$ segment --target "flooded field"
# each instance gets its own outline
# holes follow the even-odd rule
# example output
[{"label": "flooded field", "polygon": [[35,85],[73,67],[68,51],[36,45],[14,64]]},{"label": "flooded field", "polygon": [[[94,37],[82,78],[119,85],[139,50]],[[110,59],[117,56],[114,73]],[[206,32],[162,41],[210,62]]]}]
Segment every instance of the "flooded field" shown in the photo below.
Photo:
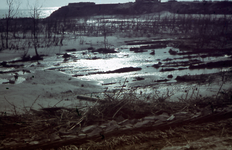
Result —
[{"label": "flooded field", "polygon": [[[219,52],[214,50],[208,54],[210,52],[205,52],[201,53],[182,50],[169,46],[172,40],[167,41],[162,39],[154,44],[155,40],[151,41],[127,41],[125,44],[110,50],[106,49],[95,49],[91,47],[87,49],[80,50],[72,49],[67,49],[65,53],[57,54],[50,56],[45,56],[43,61],[38,62],[29,62],[13,61],[9,62],[7,67],[1,67],[1,74],[0,78],[1,84],[13,84],[9,80],[14,80],[13,74],[20,75],[15,84],[19,84],[25,80],[20,76],[30,72],[34,72],[37,70],[55,70],[70,75],[70,77],[81,79],[81,80],[96,81],[104,87],[109,87],[114,88],[119,86],[127,79],[129,87],[133,87],[153,85],[160,83],[170,83],[177,82],[177,76],[209,74],[223,71],[230,69],[231,51]],[[225,64],[212,67],[201,65],[206,65],[210,62],[225,62]],[[10,75],[12,78],[9,78]],[[141,44],[146,43],[148,44]]]},{"label": "flooded field", "polygon": [[44,13],[48,13],[49,9],[44,9],[37,6],[32,7],[31,18],[21,18],[11,14],[14,10],[12,1],[6,1],[9,6],[8,17],[0,19],[0,132],[1,138],[0,149],[18,149],[52,148],[65,149],[73,147],[77,149],[116,149],[120,148],[127,149],[154,149],[199,148],[198,139],[208,142],[204,145],[200,142],[200,147],[215,147],[226,148],[231,147],[228,143],[231,133],[232,89],[232,16],[230,7],[221,8],[223,5],[232,4],[228,2],[177,2],[157,3],[160,1],[140,0],[123,4],[97,4],[90,2],[71,3],[58,9],[48,17],[44,19]]},{"label": "flooded field", "polygon": [[[18,101],[28,101],[28,106],[33,105],[32,101],[39,97],[38,103],[43,104],[55,105],[60,102],[60,106],[74,105],[80,107],[77,95],[83,95],[92,96],[93,94],[100,95],[106,90],[111,92],[120,91],[120,89],[128,90],[132,90],[138,94],[154,94],[156,90],[166,92],[170,89],[178,97],[186,93],[185,91],[199,85],[205,86],[200,91],[205,94],[211,95],[217,92],[220,85],[214,82],[214,88],[210,85],[215,78],[219,80],[224,77],[224,71],[230,71],[232,62],[231,41],[230,36],[232,32],[231,23],[232,19],[230,15],[209,15],[173,14],[165,12],[134,16],[97,16],[82,18],[54,19],[56,20],[48,19],[40,20],[34,25],[38,27],[37,31],[28,25],[35,23],[30,19],[22,20],[18,19],[12,20],[11,32],[9,39],[0,43],[1,52],[0,59],[0,98],[5,103],[1,109],[10,105],[6,100],[11,100],[19,105],[24,104]],[[213,73],[221,73],[217,77]],[[15,24],[19,24],[19,26],[12,26]],[[12,30],[17,27],[19,30]]]}]

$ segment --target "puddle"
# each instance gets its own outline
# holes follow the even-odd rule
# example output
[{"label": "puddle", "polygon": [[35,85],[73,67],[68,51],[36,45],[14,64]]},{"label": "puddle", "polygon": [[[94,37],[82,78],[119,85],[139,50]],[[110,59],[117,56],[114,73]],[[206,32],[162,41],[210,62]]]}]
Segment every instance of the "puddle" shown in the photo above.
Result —
[{"label": "puddle", "polygon": [[18,78],[15,83],[15,84],[19,84],[25,81],[26,79],[22,77],[18,77]]},{"label": "puddle", "polygon": [[9,82],[9,80],[0,78],[0,84],[2,84],[6,82]]},{"label": "puddle", "polygon": [[[24,76],[23,78],[24,75],[35,72],[33,71],[31,71],[27,69],[24,69],[18,70],[6,68],[0,75],[0,84],[19,84],[25,81],[26,80]],[[15,77],[17,74],[17,80]]]},{"label": "puddle", "polygon": [[19,84],[25,81],[26,79],[23,77],[18,77],[18,78],[16,81],[15,78],[8,79],[4,79],[0,78],[0,84]]}]

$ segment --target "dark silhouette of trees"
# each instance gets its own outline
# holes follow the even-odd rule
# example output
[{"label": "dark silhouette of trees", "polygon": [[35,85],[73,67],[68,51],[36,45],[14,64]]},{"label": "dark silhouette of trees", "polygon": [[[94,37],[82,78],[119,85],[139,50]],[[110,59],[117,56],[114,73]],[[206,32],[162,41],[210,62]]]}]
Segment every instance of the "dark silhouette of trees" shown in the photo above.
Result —
[{"label": "dark silhouette of trees", "polygon": [[35,52],[37,60],[38,59],[40,59],[40,57],[38,53],[39,41],[39,31],[40,31],[39,27],[39,23],[41,12],[40,10],[42,6],[39,6],[38,2],[37,4],[37,0],[36,3],[32,5],[27,4],[29,5],[27,6],[29,6],[31,11],[30,14],[30,15],[32,19],[32,33],[31,31],[32,37],[32,42]]},{"label": "dark silhouette of trees", "polygon": [[[11,24],[11,20],[14,18],[18,11],[20,5],[19,1],[13,0],[6,0],[6,2],[8,6],[8,11],[6,15],[5,13],[5,38],[4,36],[5,40],[5,44],[3,48],[9,48],[9,35]],[[2,38],[2,35],[1,36]]]}]

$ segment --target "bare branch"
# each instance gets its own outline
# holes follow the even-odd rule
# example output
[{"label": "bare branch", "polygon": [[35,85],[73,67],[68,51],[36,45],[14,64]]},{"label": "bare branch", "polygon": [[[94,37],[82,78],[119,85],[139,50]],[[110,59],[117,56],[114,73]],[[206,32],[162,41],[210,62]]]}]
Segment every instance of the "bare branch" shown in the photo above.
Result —
[{"label": "bare branch", "polygon": [[20,1],[16,0],[6,0],[6,2],[8,6],[8,13],[6,14],[6,18],[11,18],[15,17],[15,16],[18,12],[18,10],[21,4]]},{"label": "bare branch", "polygon": [[36,99],[34,101],[30,108],[30,111],[32,107],[39,97],[41,95],[38,95]]},{"label": "bare branch", "polygon": [[4,95],[4,99],[12,106],[13,106],[15,115],[17,115],[16,107],[17,108],[14,104],[13,104],[8,101]]}]

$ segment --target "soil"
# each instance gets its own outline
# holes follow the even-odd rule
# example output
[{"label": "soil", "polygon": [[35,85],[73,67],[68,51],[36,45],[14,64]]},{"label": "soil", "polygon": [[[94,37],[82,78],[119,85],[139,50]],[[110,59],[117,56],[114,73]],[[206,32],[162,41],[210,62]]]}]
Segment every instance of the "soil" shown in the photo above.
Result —
[{"label": "soil", "polygon": [[[199,117],[192,119],[173,121],[170,123],[161,123],[160,125],[143,127],[121,131],[114,131],[106,134],[102,134],[88,138],[65,140],[61,140],[40,144],[23,146],[17,145],[17,147],[14,146],[0,147],[0,149],[35,149],[39,150],[44,149],[84,149],[115,149],[119,150],[130,149],[140,149],[145,150],[149,149],[166,150],[174,150],[179,149],[183,150],[190,149],[232,149],[232,106],[230,105],[226,108],[230,111],[222,112],[216,112],[205,116]],[[15,123],[4,128],[10,134],[12,138],[15,138],[14,133],[20,130]],[[17,120],[17,118],[12,117],[7,121],[13,120]],[[50,132],[54,129],[50,128],[47,128],[46,131]],[[36,128],[29,132],[33,133]],[[15,133],[15,135],[19,135],[19,133]],[[2,131],[1,132],[1,136],[3,136]],[[22,137],[17,136],[18,139]]]},{"label": "soil", "polygon": [[[232,112],[224,114],[212,115],[191,121],[183,122],[182,121],[165,126],[161,125],[157,127],[151,128],[144,128],[138,129],[134,131],[129,131],[129,134],[125,132],[121,133],[116,133],[113,137],[109,137],[109,139],[112,138],[111,140],[119,138],[115,135],[121,135],[120,138],[126,137],[126,142],[120,145],[116,146],[115,150],[116,149],[141,149],[145,150],[150,149],[170,149],[174,150],[179,149],[232,149],[232,118]],[[127,145],[128,140],[132,144]]]}]

